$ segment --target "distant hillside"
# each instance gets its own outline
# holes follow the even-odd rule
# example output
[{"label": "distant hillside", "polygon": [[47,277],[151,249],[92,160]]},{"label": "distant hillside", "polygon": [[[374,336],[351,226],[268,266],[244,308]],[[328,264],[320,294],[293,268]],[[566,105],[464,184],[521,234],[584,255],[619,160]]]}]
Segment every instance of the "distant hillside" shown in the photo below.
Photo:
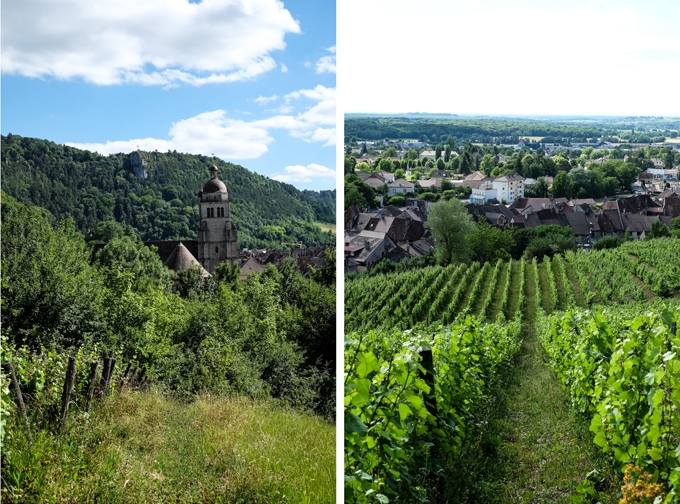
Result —
[{"label": "distant hillside", "polygon": [[283,242],[301,241],[309,246],[331,243],[335,239],[329,232],[323,233],[313,222],[335,223],[335,191],[300,191],[291,185],[275,181],[249,171],[243,167],[211,157],[173,152],[140,152],[147,178],[142,178],[137,166],[137,174],[128,154],[101,155],[48,141],[9,134],[1,139],[2,190],[22,202],[42,206],[58,218],[72,216],[78,229],[87,235],[99,222],[113,220],[134,227],[141,240],[195,239],[199,221],[198,216],[197,194],[209,177],[209,167],[214,164],[219,167],[221,179],[226,183],[231,201],[233,218],[239,234],[239,246],[251,248],[275,247]]},{"label": "distant hillside", "polygon": [[345,118],[345,136],[362,140],[374,140],[386,138],[426,138],[430,141],[444,140],[450,136],[460,142],[469,141],[478,141],[491,142],[493,138],[516,138],[522,136],[555,136],[572,138],[577,137],[598,137],[602,135],[602,129],[594,127],[514,118],[499,118],[441,117],[426,115],[396,115],[394,116],[357,116]]}]

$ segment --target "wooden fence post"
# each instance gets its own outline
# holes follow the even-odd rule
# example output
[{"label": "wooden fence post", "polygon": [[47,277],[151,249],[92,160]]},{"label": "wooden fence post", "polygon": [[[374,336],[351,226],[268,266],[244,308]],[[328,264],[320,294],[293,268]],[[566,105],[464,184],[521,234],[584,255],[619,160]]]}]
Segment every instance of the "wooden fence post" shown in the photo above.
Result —
[{"label": "wooden fence post", "polygon": [[10,382],[11,388],[15,391],[16,403],[22,418],[26,426],[29,442],[31,441],[30,425],[27,417],[26,408],[18,381],[16,377],[15,370],[11,363],[1,364],[3,369],[10,377]]},{"label": "wooden fence post", "polygon": [[90,373],[88,380],[88,387],[84,403],[84,410],[89,413],[91,402],[93,398],[96,387],[96,377],[99,366],[99,360],[91,363]]},{"label": "wooden fence post", "polygon": [[432,350],[423,350],[420,352],[421,360],[421,366],[425,369],[424,373],[421,369],[420,374],[421,378],[425,381],[430,388],[430,393],[425,396],[425,403],[426,407],[429,413],[436,417],[437,417],[437,407],[436,402],[435,381],[434,379],[435,373],[433,362]]},{"label": "wooden fence post", "polygon": [[71,356],[68,360],[67,370],[61,398],[61,412],[60,419],[62,428],[65,427],[73,389],[75,383],[76,373],[76,358]]},{"label": "wooden fence post", "polygon": [[99,390],[99,395],[103,397],[105,394],[105,390],[108,378],[108,374],[110,369],[111,363],[111,358],[103,358],[103,366]]},{"label": "wooden fence post", "polygon": [[115,364],[115,359],[111,358],[104,358],[104,366],[101,380],[100,384],[101,388],[101,393],[103,396],[107,396],[111,377]]},{"label": "wooden fence post", "polygon": [[124,372],[119,378],[117,384],[117,388],[120,389],[124,386],[126,382],[130,382],[127,379],[129,374],[132,366],[132,361],[130,361],[126,367]]}]

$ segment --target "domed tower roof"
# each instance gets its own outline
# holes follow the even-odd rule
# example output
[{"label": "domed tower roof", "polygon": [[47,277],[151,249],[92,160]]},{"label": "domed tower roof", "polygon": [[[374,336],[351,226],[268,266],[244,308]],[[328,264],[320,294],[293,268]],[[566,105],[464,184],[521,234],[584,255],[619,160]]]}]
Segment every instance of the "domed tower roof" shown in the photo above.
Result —
[{"label": "domed tower roof", "polygon": [[218,171],[217,167],[213,165],[210,169],[211,178],[203,187],[202,192],[203,194],[210,193],[218,193],[227,194],[227,189],[225,184],[218,177]]}]

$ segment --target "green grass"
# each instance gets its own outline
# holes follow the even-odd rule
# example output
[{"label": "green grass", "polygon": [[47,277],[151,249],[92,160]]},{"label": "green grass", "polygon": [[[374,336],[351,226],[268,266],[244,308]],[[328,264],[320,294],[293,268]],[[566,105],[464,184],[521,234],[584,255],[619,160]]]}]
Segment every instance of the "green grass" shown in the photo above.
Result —
[{"label": "green grass", "polygon": [[540,290],[540,292],[536,294],[539,296],[539,302],[544,310],[548,313],[552,312],[550,293],[550,289],[546,269],[546,263],[538,263]]},{"label": "green grass", "polygon": [[503,293],[507,279],[507,277],[510,273],[510,268],[512,263],[507,263],[500,270],[492,301],[487,314],[487,320],[491,321],[495,321],[497,315],[500,311]]},{"label": "green grass", "polygon": [[582,308],[586,308],[587,306],[584,295],[579,286],[577,278],[572,266],[568,261],[564,261],[565,269],[571,287],[574,293],[575,299],[577,306]]},{"label": "green grass", "polygon": [[47,502],[158,503],[171,502],[308,503],[335,502],[335,426],[319,418],[266,403],[240,398],[219,398],[201,397],[191,404],[176,402],[154,392],[135,392],[125,391],[105,400],[93,413],[89,420],[82,416],[73,418],[68,431],[59,435],[42,432],[34,433],[31,447],[20,433],[14,432],[3,448],[3,478],[12,488],[13,494],[3,488],[3,502]]},{"label": "green grass", "polygon": [[331,231],[334,234],[336,234],[336,226],[337,225],[328,223],[317,221],[316,220],[313,224],[320,228],[323,232]]},{"label": "green grass", "polygon": [[562,387],[550,366],[531,325],[525,323],[526,335],[515,372],[508,390],[506,416],[497,423],[502,442],[499,451],[500,464],[503,468],[504,476],[498,490],[498,502],[515,503],[567,503],[576,493],[577,488],[591,471],[596,470],[606,479],[600,489],[599,501],[603,504],[616,503],[619,484],[607,460],[597,452],[596,446],[592,442],[585,421],[574,414],[566,400]]}]

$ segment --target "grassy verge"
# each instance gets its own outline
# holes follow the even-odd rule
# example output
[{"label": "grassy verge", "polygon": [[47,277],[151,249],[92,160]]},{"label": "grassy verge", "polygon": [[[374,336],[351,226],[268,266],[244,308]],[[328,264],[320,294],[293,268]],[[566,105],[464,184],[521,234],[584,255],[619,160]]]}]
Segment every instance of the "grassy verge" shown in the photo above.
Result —
[{"label": "grassy verge", "polygon": [[2,502],[85,502],[130,503],[196,502],[207,503],[230,502],[249,503],[278,502],[289,503],[335,502],[335,426],[319,418],[272,405],[241,398],[219,398],[201,397],[189,405],[170,400],[155,392],[125,392],[105,400],[89,418],[74,418],[66,432],[56,436],[44,431],[34,434],[31,446],[20,433],[14,432],[3,448],[3,478],[12,490],[3,485]]}]

